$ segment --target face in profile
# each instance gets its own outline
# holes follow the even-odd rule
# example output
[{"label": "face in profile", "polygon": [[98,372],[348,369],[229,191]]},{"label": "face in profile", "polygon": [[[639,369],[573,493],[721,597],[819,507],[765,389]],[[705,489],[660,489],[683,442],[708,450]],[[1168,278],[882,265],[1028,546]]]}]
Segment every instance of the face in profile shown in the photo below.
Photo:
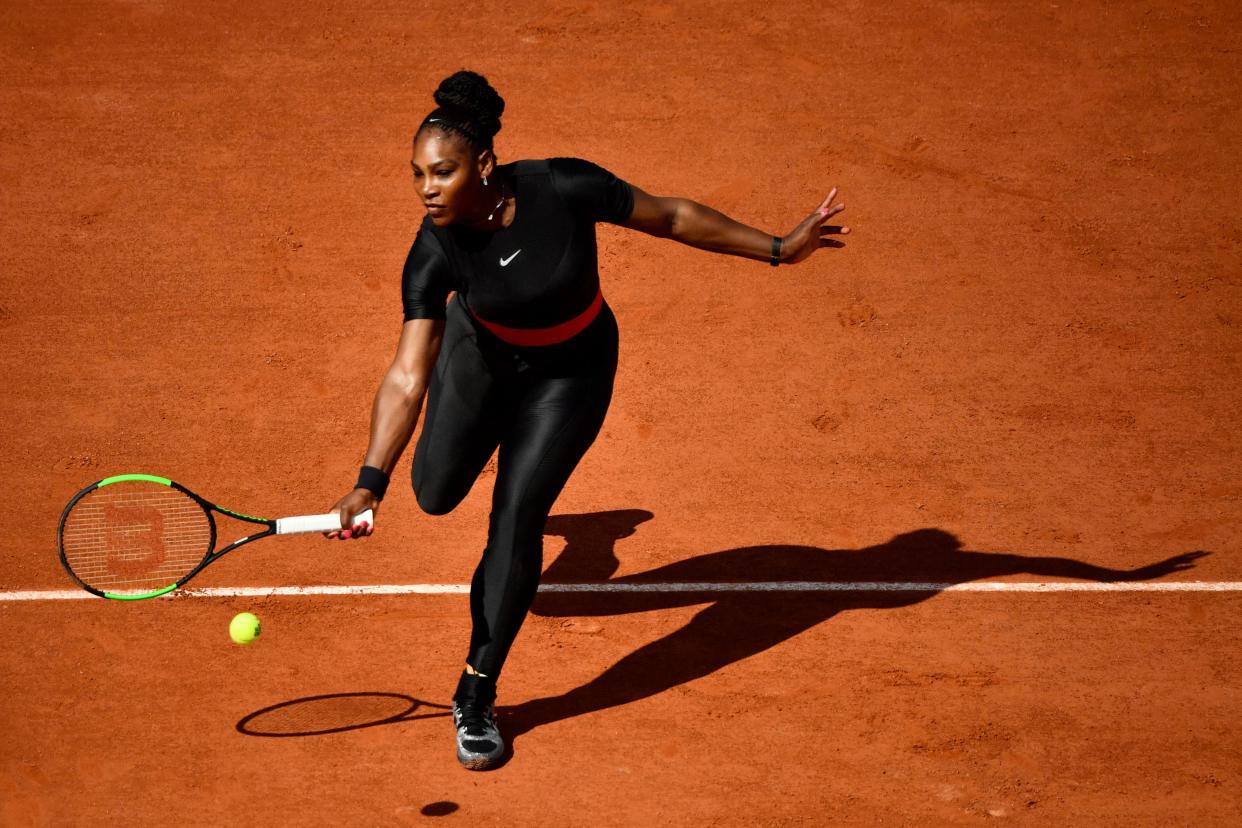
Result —
[{"label": "face in profile", "polygon": [[435,225],[444,226],[470,218],[476,212],[481,186],[481,178],[477,157],[466,142],[458,136],[448,135],[436,129],[422,131],[415,139],[411,163],[415,190]]}]

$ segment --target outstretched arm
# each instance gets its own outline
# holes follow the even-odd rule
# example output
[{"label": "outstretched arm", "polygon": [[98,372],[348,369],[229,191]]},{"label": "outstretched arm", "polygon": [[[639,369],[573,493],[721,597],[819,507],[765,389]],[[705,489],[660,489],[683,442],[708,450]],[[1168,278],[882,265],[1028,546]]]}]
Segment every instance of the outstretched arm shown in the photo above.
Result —
[{"label": "outstretched arm", "polygon": [[[689,199],[653,196],[633,186],[634,209],[623,225],[655,236],[671,238],[688,245],[709,251],[766,261],[770,260],[773,250],[773,235],[741,223],[709,207]],[[826,225],[827,220],[844,209],[844,204],[834,204],[838,189],[833,188],[823,202],[792,231],[779,239],[779,260],[783,263],[795,263],[803,260],[822,247],[842,247],[843,243],[830,237],[849,233],[849,227]]]},{"label": "outstretched arm", "polygon": [[[404,322],[396,354],[373,399],[369,444],[364,464],[391,473],[414,431],[429,384],[429,379],[441,346],[445,324],[444,320],[415,319]],[[342,529],[325,533],[329,538],[347,539],[371,534],[371,526],[356,533],[343,528],[352,525],[353,517],[367,509],[378,510],[380,500],[368,489],[356,488],[333,506],[332,510],[341,512]]]}]

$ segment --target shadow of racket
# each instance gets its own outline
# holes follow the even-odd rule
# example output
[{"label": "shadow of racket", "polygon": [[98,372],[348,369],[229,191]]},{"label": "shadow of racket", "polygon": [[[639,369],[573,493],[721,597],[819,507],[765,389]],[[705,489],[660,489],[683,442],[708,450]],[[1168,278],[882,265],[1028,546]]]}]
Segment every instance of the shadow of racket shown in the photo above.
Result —
[{"label": "shadow of racket", "polygon": [[[264,737],[300,737],[325,735],[396,723],[451,715],[451,707],[419,700],[403,694],[379,692],[351,692],[319,695],[286,701],[249,713],[238,721],[235,729],[244,735]],[[441,712],[414,713],[420,708],[438,708]]]}]

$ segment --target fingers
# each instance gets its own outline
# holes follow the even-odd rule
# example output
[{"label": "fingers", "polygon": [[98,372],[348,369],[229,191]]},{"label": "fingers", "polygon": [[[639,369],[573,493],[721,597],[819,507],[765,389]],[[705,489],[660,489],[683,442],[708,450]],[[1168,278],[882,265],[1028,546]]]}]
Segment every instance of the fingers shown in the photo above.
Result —
[{"label": "fingers", "polygon": [[790,235],[794,236],[808,234],[816,227],[822,224],[830,218],[845,209],[845,204],[832,204],[837,195],[838,191],[835,186],[816,209],[800,223]]},{"label": "fingers", "polygon": [[826,208],[822,208],[817,212],[818,219],[821,223],[832,217],[845,209],[845,204],[837,204]]},{"label": "fingers", "polygon": [[837,235],[848,235],[851,229],[847,226],[826,225],[819,228],[820,240],[820,248],[830,247],[831,248],[842,248],[845,246],[843,242],[830,238],[830,236]]},{"label": "fingers", "polygon": [[323,533],[325,538],[339,540],[347,540],[366,537],[372,534],[374,530],[373,524],[363,520],[359,520],[359,516],[369,508],[373,510],[379,505],[374,502],[367,503],[366,502],[353,506],[343,505],[333,508],[339,514],[342,527]]},{"label": "fingers", "polygon": [[838,191],[834,186],[825,199],[817,209],[817,212],[822,215],[827,216],[832,203],[836,196]]},{"label": "fingers", "polygon": [[816,215],[824,220],[844,209],[844,204],[832,205],[838,193],[838,188],[833,187],[824,200],[816,210]]},{"label": "fingers", "polygon": [[352,524],[349,528],[344,528],[338,532],[339,539],[346,540],[362,538],[372,534],[374,528],[365,521]]}]

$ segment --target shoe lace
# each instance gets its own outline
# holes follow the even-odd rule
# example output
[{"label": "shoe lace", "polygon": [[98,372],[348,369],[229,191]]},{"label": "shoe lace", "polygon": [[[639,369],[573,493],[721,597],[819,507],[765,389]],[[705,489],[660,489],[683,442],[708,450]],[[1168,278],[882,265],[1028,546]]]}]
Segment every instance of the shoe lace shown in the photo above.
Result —
[{"label": "shoe lace", "polygon": [[484,700],[471,699],[459,702],[460,719],[459,727],[464,726],[468,734],[475,735],[482,734],[486,729],[495,728],[494,715],[492,705]]}]

